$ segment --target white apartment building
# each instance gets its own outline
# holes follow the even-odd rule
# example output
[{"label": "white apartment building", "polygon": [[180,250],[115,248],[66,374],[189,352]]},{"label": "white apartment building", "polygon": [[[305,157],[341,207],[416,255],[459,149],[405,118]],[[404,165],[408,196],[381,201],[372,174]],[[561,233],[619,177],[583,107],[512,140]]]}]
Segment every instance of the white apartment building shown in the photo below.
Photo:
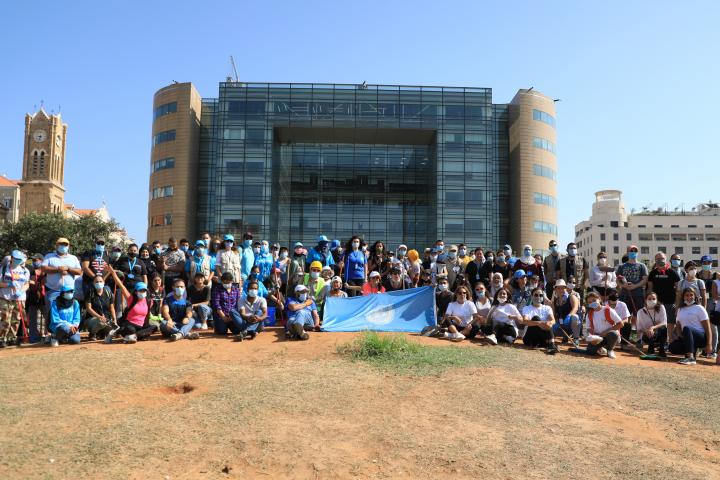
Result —
[{"label": "white apartment building", "polygon": [[710,255],[713,259],[713,265],[717,266],[720,237],[720,203],[708,203],[700,204],[688,211],[679,208],[669,211],[665,208],[655,209],[643,208],[641,212],[627,214],[622,199],[622,192],[618,190],[604,190],[595,193],[596,199],[593,205],[590,219],[577,224],[575,230],[575,241],[578,245],[578,252],[582,255],[593,265],[597,255],[601,250],[608,254],[608,264],[619,265],[628,245],[636,245],[640,250],[639,259],[650,266],[654,261],[654,255],[659,251],[665,252],[669,258],[674,253],[680,254],[685,262],[692,260],[699,262],[702,255]]}]

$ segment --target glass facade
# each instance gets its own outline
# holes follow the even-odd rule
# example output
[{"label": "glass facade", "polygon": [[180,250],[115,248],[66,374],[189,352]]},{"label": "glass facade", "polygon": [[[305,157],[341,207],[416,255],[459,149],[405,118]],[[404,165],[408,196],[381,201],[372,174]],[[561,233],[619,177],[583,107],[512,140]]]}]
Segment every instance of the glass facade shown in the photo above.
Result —
[{"label": "glass facade", "polygon": [[393,247],[402,242],[413,248],[423,248],[441,237],[447,244],[463,242],[475,245],[500,245],[508,239],[509,205],[508,105],[493,105],[491,89],[405,86],[312,84],[220,83],[219,98],[202,100],[199,163],[197,179],[198,230],[218,233],[251,231],[256,237],[287,244],[298,241],[313,245],[318,234],[345,240],[356,234],[368,240],[386,241]]}]

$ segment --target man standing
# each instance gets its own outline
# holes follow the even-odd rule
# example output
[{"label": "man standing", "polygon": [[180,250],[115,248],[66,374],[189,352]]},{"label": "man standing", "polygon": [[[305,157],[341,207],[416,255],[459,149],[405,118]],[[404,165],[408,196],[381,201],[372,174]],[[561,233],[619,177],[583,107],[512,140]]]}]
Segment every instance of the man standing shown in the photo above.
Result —
[{"label": "man standing", "polygon": [[30,272],[25,266],[26,257],[20,250],[12,250],[9,264],[4,263],[0,269],[0,348],[14,344],[18,341],[18,329],[20,324],[26,298],[26,292],[29,288]]},{"label": "man standing", "polygon": [[647,288],[647,292],[655,292],[657,299],[665,308],[668,326],[667,337],[667,341],[672,342],[675,338],[676,313],[675,304],[677,284],[681,279],[677,273],[671,266],[666,263],[666,255],[662,252],[658,252],[655,256],[655,263],[648,276]]},{"label": "man standing", "polygon": [[69,253],[70,243],[67,238],[62,237],[57,239],[55,252],[48,253],[44,258],[42,265],[42,271],[46,276],[45,287],[45,313],[48,320],[52,301],[59,297],[62,289],[63,285],[69,286],[74,290],[74,277],[82,274],[81,266],[77,257]]},{"label": "man standing", "polygon": [[127,255],[119,259],[116,269],[124,274],[124,279],[123,283],[130,292],[135,291],[135,283],[142,282],[147,285],[147,272],[145,264],[138,256],[139,250],[137,245],[133,243],[128,246]]},{"label": "man standing", "polygon": [[470,282],[473,289],[474,289],[477,283],[483,281],[481,270],[484,259],[483,252],[482,248],[479,247],[475,249],[475,254],[473,260],[468,263],[465,268],[465,274],[467,278]]},{"label": "man standing", "polygon": [[[645,288],[648,278],[648,270],[645,264],[637,261],[638,251],[638,246],[632,245],[627,248],[628,261],[622,264],[618,267],[616,272],[618,288],[620,289],[619,299],[628,305],[632,318],[632,324],[635,324],[637,311],[644,306],[644,298]],[[625,332],[629,332],[628,327]]]},{"label": "man standing", "polygon": [[589,269],[589,264],[585,259],[577,254],[577,246],[574,242],[570,242],[567,246],[567,256],[562,258],[557,262],[555,280],[562,279],[568,284],[571,276],[575,278],[575,290],[582,295],[584,294],[588,279]]},{"label": "man standing", "polygon": [[247,232],[243,236],[242,252],[241,257],[241,284],[245,282],[249,276],[255,261],[255,256],[252,244],[253,237],[251,233]]},{"label": "man standing", "polygon": [[93,279],[97,274],[102,276],[105,281],[109,275],[105,270],[109,262],[109,258],[105,251],[105,239],[102,237],[96,237],[94,241],[95,245],[93,250],[84,253],[81,258],[81,266],[83,273],[83,289],[84,297],[87,297],[93,289]]},{"label": "man standing", "polygon": [[320,262],[323,267],[326,266],[332,267],[335,263],[333,257],[329,251],[329,239],[324,235],[320,235],[317,240],[317,245],[309,250],[305,261],[307,268],[311,264],[316,261]]},{"label": "man standing", "polygon": [[164,283],[166,293],[170,293],[173,287],[174,281],[180,278],[185,269],[186,254],[178,248],[178,241],[173,237],[168,238],[168,249],[163,252],[161,256],[162,261],[158,265],[158,270],[162,270],[164,273]]}]

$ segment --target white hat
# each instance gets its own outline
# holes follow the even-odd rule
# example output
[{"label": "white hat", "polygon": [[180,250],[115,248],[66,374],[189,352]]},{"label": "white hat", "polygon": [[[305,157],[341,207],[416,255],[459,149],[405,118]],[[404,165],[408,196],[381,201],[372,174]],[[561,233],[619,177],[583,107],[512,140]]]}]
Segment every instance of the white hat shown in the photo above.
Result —
[{"label": "white hat", "polygon": [[376,271],[372,271],[369,275],[369,278],[380,277],[380,273]]},{"label": "white hat", "polygon": [[301,284],[300,284],[296,286],[294,291],[297,292],[307,291],[307,287],[305,285]]},{"label": "white hat", "polygon": [[558,279],[555,283],[554,287],[565,287],[567,286],[565,281],[562,279]]}]

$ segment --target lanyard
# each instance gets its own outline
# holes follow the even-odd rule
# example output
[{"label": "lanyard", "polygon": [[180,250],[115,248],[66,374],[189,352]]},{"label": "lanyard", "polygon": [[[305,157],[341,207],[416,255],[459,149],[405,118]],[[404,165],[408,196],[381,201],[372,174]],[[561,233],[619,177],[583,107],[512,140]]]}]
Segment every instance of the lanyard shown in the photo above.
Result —
[{"label": "lanyard", "polygon": [[137,258],[135,260],[134,258],[132,265],[128,259],[129,272],[130,271],[129,273],[133,273],[134,269],[134,265],[135,266],[137,262]]}]

